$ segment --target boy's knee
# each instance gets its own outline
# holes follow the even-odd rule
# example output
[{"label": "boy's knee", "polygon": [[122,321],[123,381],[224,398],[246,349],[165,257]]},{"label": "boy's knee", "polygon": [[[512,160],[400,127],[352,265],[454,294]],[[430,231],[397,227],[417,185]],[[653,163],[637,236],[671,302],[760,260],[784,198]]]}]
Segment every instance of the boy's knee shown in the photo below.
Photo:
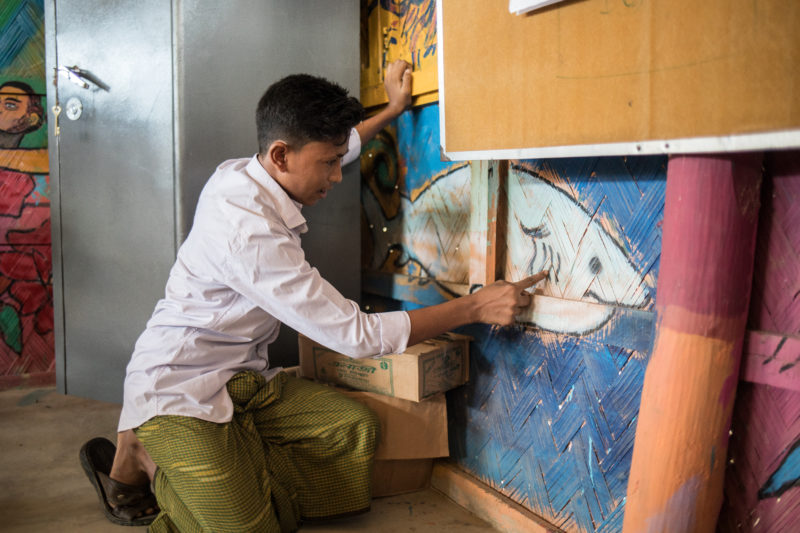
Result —
[{"label": "boy's knee", "polygon": [[377,414],[370,408],[366,405],[359,402],[353,402],[358,405],[354,409],[353,417],[358,428],[358,434],[363,436],[371,450],[375,449],[380,439],[381,429],[381,423]]}]

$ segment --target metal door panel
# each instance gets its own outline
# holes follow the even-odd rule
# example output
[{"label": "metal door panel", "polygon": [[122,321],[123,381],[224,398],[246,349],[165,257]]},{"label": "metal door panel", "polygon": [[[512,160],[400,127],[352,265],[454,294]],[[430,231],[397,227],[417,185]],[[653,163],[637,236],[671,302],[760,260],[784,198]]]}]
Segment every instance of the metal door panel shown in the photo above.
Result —
[{"label": "metal door panel", "polygon": [[[176,34],[177,98],[177,144],[181,155],[177,157],[178,232],[181,241],[191,227],[194,205],[205,181],[223,160],[236,157],[248,157],[257,152],[255,113],[258,100],[269,85],[287,75],[301,72],[325,77],[340,84],[357,98],[359,87],[359,5],[357,1],[305,0],[239,0],[234,3],[185,0],[176,4],[175,20],[182,21]],[[308,261],[346,296],[356,300],[360,299],[360,166],[355,162],[344,169],[344,179],[327,198],[312,208],[303,208],[311,230],[302,239]],[[285,327],[278,340],[270,346],[270,364],[297,364],[297,338]]]},{"label": "metal door panel", "polygon": [[[83,111],[79,120],[69,121],[62,112],[58,139],[50,131],[52,196],[57,375],[62,392],[120,402],[125,368],[137,338],[162,291],[177,248],[189,231],[199,191],[217,165],[226,158],[251,156],[257,149],[254,114],[259,97],[270,83],[289,73],[308,72],[332,79],[358,95],[358,2],[253,0],[211,2],[198,0],[162,1],[46,0],[48,69],[75,65],[88,71],[106,88],[80,88],[61,76],[58,85],[58,101],[64,108],[71,97],[81,98]],[[310,261],[348,297],[358,298],[360,290],[359,175],[357,163],[346,169],[344,182],[320,205],[305,212],[312,230],[303,243]],[[270,349],[272,362],[293,364],[296,360],[296,339],[285,335]],[[56,89],[49,88],[48,101],[56,102]]]},{"label": "metal door panel", "polygon": [[83,113],[73,122],[62,113],[59,120],[58,157],[58,183],[63,301],[64,385],[66,393],[112,401],[120,401],[125,368],[136,340],[162,291],[174,256],[174,208],[172,111],[171,4],[163,1],[59,0],[55,7],[57,66],[76,66],[90,73],[104,88],[92,85],[87,90],[59,75],[57,97],[62,108],[73,97],[82,101]]}]

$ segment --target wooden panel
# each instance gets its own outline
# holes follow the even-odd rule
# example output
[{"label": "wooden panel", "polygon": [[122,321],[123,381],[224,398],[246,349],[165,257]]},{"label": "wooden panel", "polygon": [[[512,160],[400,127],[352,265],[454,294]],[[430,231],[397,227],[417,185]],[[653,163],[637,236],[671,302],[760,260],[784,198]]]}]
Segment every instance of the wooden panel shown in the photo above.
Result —
[{"label": "wooden panel", "polygon": [[800,339],[799,335],[787,335],[756,331],[749,331],[746,336],[743,351],[743,358],[740,379],[754,383],[758,383],[800,392]]},{"label": "wooden panel", "polygon": [[749,319],[749,328],[754,329],[775,332],[800,334],[800,151],[782,151],[769,153],[766,158],[766,171],[769,179],[765,180],[758,239],[751,311]]},{"label": "wooden panel", "polygon": [[430,484],[458,504],[489,523],[497,531],[505,533],[563,533],[559,529],[544,521],[523,507],[504,497],[459,469],[450,463],[437,461],[434,466]]},{"label": "wooden panel", "polygon": [[412,2],[391,0],[370,0],[361,2],[361,55],[362,59],[361,80],[361,101],[365,107],[369,108],[388,102],[383,84],[385,66],[397,59],[402,59],[411,64],[414,72],[412,92],[414,105],[426,104],[438,100],[438,80],[435,0],[425,0]]},{"label": "wooden panel", "polygon": [[[512,163],[508,178],[507,195],[508,200],[505,279],[518,279],[547,268],[551,277],[537,289],[542,294],[560,299],[562,303],[556,312],[531,316],[533,325],[549,331],[581,335],[600,329],[611,316],[603,311],[607,306],[649,310],[653,305],[655,278],[650,268],[660,254],[659,228],[663,204],[665,160],[659,157],[638,159],[606,158],[520,161]],[[602,304],[592,307],[577,303]]]},{"label": "wooden panel", "polygon": [[0,125],[0,389],[21,385],[52,385],[55,381],[53,326],[49,170],[47,144],[47,110],[44,55],[44,15],[41,1],[25,0],[4,1],[0,13],[0,84],[12,83],[0,91],[3,119]]},{"label": "wooden panel", "polygon": [[[665,158],[643,158],[607,158],[513,162],[508,177],[515,190],[501,193],[508,200],[507,235],[496,239],[508,245],[508,256],[497,273],[508,279],[521,277],[536,267],[534,238],[520,229],[544,225],[538,221],[578,228],[577,234],[552,226],[549,247],[561,257],[559,277],[542,284],[534,299],[534,313],[517,328],[465,327],[474,337],[469,383],[450,394],[452,408],[451,449],[459,465],[514,501],[567,531],[612,531],[620,529],[642,379],[652,344],[655,317],[652,305],[660,248],[660,223],[665,185]],[[493,163],[471,163],[472,169],[483,169],[484,175],[439,162],[439,154],[428,147],[430,135],[420,135],[416,141],[417,150],[406,150],[407,178],[415,172],[414,184],[399,182],[396,204],[380,202],[368,183],[364,188],[363,200],[374,253],[362,284],[365,291],[400,300],[403,307],[434,304],[467,292],[478,279],[465,276],[468,258],[456,256],[455,246],[435,245],[436,254],[425,252],[431,242],[469,243],[470,232],[491,235],[490,192],[503,188],[489,185],[488,169]],[[608,245],[621,257],[607,263],[610,272],[620,263],[630,264],[632,275],[616,280],[611,272],[597,277],[603,288],[592,289],[591,280],[579,292],[576,282],[590,279],[578,271]],[[601,301],[590,293],[609,294],[624,280],[631,293],[647,295],[639,302],[629,300],[626,289]],[[414,111],[410,122],[397,124],[396,139],[404,137],[403,129],[420,124],[419,112]],[[464,226],[444,225],[460,212],[469,212]],[[555,238],[576,238],[573,250],[550,242]],[[398,254],[399,261],[386,256],[386,249]],[[483,266],[490,254],[476,254]],[[394,185],[383,189],[388,200]],[[448,165],[444,171],[431,163]],[[395,212],[382,206],[398,205]],[[422,220],[442,222],[420,224]]]},{"label": "wooden panel", "polygon": [[725,499],[720,515],[718,529],[720,533],[762,532],[777,533],[796,533],[800,508],[800,462],[798,458],[800,439],[800,392],[760,385],[741,384],[737,397],[737,404],[733,422],[725,484]]},{"label": "wooden panel", "polygon": [[471,200],[470,219],[470,233],[469,280],[471,286],[480,286],[489,284],[498,279],[498,272],[502,275],[505,247],[505,218],[507,201],[504,193],[508,170],[508,161],[476,161],[471,163],[471,173],[470,196]]},{"label": "wooden panel", "polygon": [[[567,2],[524,16],[509,14],[506,2],[442,0],[440,40],[446,152],[481,151],[666,140],[787,130],[800,128],[800,109],[794,94],[800,82],[800,32],[800,3],[777,0],[708,0],[702,3],[691,0],[590,0]],[[795,134],[789,144],[800,142],[800,135]],[[669,152],[668,142],[658,147]]]},{"label": "wooden panel", "polygon": [[745,341],[745,356],[740,377],[755,384],[740,384],[733,416],[729,458],[725,482],[725,500],[720,516],[718,531],[722,533],[743,533],[750,532],[791,533],[796,532],[800,510],[800,377],[797,366],[800,361],[800,253],[800,151],[768,153],[765,163],[766,174],[762,199],[749,323],[750,331]]}]

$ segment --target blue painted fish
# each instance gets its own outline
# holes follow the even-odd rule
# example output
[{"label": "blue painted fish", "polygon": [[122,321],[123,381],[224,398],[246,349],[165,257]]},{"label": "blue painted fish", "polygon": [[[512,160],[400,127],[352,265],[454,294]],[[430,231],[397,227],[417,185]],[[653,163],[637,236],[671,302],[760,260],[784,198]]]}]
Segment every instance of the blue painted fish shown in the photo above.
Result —
[{"label": "blue painted fish", "polygon": [[[543,270],[549,270],[549,278],[536,292],[550,298],[527,313],[520,319],[540,328],[560,333],[585,334],[603,327],[613,315],[616,306],[642,308],[648,304],[654,283],[650,276],[640,273],[616,235],[613,223],[590,212],[568,192],[523,167],[514,166],[509,170],[508,184],[507,261],[505,279],[518,279]],[[387,220],[374,196],[365,192],[362,201],[376,241],[401,246],[403,253],[397,264],[421,264],[422,274],[446,281],[467,284],[469,277],[469,224],[471,168],[465,165],[432,179],[413,202],[403,196],[398,217]],[[381,265],[388,253],[385,245],[375,247],[372,265]]]}]

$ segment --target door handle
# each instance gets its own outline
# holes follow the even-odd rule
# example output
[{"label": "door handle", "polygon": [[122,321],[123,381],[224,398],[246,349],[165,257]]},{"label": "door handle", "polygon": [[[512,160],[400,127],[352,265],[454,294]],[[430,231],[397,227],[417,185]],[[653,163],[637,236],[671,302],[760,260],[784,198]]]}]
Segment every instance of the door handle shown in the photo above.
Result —
[{"label": "door handle", "polygon": [[89,72],[82,69],[77,66],[63,66],[56,68],[57,72],[67,77],[67,79],[80,87],[84,89],[89,89],[93,86],[108,91],[110,88],[100,81],[93,75]]},{"label": "door handle", "polygon": [[88,89],[90,86],[88,81],[85,76],[84,72],[77,66],[67,67],[58,67],[57,71],[62,74],[66,76],[68,80],[85,89]]}]

